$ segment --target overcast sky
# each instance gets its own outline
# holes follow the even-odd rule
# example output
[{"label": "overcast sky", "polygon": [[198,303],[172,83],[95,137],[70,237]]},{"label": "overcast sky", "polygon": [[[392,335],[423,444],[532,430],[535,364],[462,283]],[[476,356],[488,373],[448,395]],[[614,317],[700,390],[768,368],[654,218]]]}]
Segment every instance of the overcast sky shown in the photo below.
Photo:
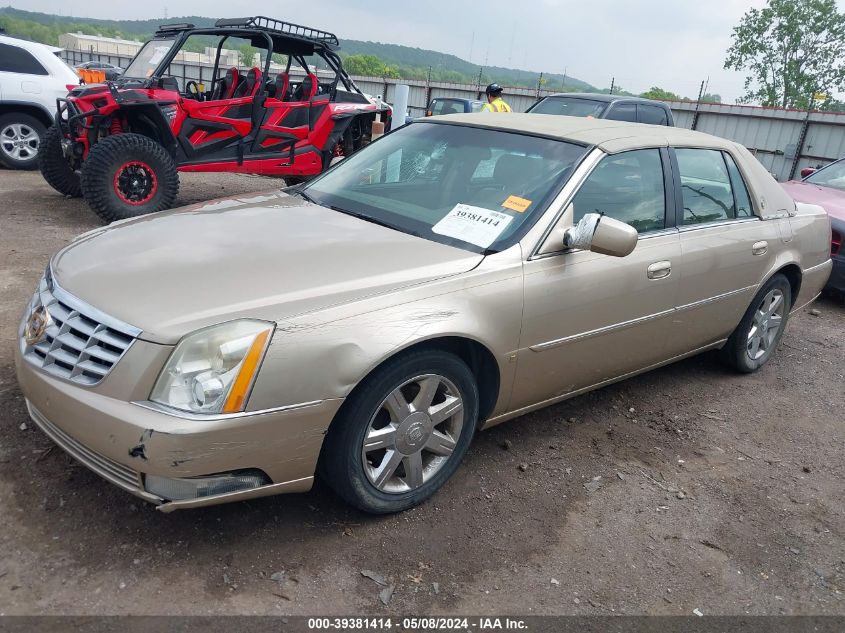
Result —
[{"label": "overcast sky", "polygon": [[[701,82],[709,77],[709,92],[721,94],[726,102],[732,102],[743,93],[743,75],[722,69],[732,30],[749,6],[761,7],[765,0],[450,0],[443,2],[386,2],[382,0],[313,0],[294,2],[271,2],[255,0],[159,0],[68,3],[64,0],[5,0],[18,9],[94,18],[121,19],[173,18],[185,15],[225,17],[259,14],[329,30],[344,38],[395,43],[451,53],[475,63],[568,74],[600,87],[609,87],[612,78],[627,91],[643,92],[654,84],[687,97],[696,98]],[[837,0],[842,9],[845,0]]]}]

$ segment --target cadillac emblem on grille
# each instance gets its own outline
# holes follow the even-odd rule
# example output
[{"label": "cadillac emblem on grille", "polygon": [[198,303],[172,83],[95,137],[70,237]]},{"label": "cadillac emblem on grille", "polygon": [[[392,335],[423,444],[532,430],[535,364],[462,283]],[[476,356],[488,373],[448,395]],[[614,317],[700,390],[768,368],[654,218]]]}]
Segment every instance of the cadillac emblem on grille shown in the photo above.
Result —
[{"label": "cadillac emblem on grille", "polygon": [[27,320],[24,332],[24,337],[27,345],[32,346],[37,344],[43,339],[50,321],[50,316],[46,308],[42,306],[39,306],[32,311]]}]

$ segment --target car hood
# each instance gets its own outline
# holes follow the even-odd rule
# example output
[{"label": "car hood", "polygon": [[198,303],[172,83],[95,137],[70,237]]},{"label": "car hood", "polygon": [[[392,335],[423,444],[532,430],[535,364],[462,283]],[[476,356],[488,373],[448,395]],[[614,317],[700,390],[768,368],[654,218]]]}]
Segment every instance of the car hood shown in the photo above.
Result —
[{"label": "car hood", "polygon": [[808,204],[814,204],[823,207],[830,216],[845,221],[845,192],[831,187],[827,187],[804,181],[790,181],[782,185],[789,195],[797,201]]},{"label": "car hood", "polygon": [[51,263],[55,282],[68,292],[101,311],[143,330],[142,339],[170,344],[195,329],[235,318],[250,317],[276,321],[473,269],[484,256],[419,238],[316,205],[280,191],[246,198],[230,198],[121,222],[86,234],[57,254]]}]

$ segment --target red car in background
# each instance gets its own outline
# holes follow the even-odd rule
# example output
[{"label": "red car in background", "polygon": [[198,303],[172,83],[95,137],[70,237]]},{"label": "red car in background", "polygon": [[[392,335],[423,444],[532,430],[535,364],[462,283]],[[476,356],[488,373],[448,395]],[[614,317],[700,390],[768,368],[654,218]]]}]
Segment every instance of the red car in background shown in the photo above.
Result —
[{"label": "red car in background", "polygon": [[789,181],[782,186],[796,201],[819,205],[826,210],[830,218],[832,231],[831,254],[833,269],[826,288],[845,295],[845,250],[842,245],[845,234],[845,159],[841,159],[821,169],[816,170],[809,168],[802,170],[803,179],[799,181]]}]

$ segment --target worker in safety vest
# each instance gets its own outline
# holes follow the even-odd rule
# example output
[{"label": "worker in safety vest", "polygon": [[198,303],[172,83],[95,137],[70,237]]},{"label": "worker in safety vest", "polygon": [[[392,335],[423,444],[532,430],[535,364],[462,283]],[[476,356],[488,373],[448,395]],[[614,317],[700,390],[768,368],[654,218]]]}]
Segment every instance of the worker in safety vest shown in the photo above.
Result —
[{"label": "worker in safety vest", "polygon": [[511,108],[501,97],[503,91],[502,87],[495,83],[493,83],[487,86],[486,93],[488,103],[484,105],[481,111],[484,112],[495,112],[508,113],[513,112]]}]

